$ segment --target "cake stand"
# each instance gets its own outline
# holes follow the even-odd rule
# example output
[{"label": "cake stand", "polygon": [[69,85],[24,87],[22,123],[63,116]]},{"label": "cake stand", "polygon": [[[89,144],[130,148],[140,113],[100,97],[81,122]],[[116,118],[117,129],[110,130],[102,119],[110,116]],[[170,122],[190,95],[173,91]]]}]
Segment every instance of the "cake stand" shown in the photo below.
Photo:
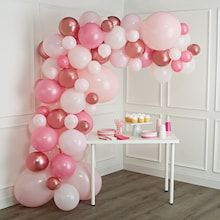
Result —
[{"label": "cake stand", "polygon": [[141,127],[141,126],[146,125],[151,125],[152,123],[153,122],[148,122],[138,123],[134,123],[126,122],[126,125],[128,125],[132,126],[132,136],[139,136],[140,135],[142,130]]}]

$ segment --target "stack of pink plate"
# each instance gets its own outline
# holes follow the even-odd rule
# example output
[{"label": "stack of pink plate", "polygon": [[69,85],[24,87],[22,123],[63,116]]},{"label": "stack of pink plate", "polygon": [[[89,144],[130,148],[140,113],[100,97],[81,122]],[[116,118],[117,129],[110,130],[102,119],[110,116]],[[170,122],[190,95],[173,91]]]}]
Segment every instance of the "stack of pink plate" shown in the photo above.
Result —
[{"label": "stack of pink plate", "polygon": [[157,132],[156,131],[148,130],[144,130],[143,132],[142,130],[141,137],[144,138],[153,138],[157,137]]},{"label": "stack of pink plate", "polygon": [[104,136],[114,136],[116,131],[114,130],[116,129],[112,129],[106,128],[108,129],[101,129],[97,131],[97,135]]}]

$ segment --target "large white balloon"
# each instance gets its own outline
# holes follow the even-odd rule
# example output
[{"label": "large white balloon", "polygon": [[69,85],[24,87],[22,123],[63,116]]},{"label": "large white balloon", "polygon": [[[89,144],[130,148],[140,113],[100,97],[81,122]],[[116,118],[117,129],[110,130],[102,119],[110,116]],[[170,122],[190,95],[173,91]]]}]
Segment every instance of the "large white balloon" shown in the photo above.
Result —
[{"label": "large white balloon", "polygon": [[57,207],[64,211],[68,211],[72,210],[77,206],[79,202],[79,198],[80,198],[78,190],[73,186],[69,184],[63,183],[59,189],[55,190],[54,195],[54,201]]},{"label": "large white balloon", "polygon": [[63,109],[68,113],[76,114],[85,109],[86,105],[85,97],[83,93],[78,92],[73,89],[67,89],[62,95],[60,99],[60,104]]}]

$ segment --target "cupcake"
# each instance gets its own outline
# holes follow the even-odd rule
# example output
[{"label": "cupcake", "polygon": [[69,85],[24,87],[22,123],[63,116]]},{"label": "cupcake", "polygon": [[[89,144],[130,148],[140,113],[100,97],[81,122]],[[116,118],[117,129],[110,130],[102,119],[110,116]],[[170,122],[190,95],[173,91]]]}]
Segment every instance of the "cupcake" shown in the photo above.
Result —
[{"label": "cupcake", "polygon": [[138,118],[135,114],[133,117],[132,115],[131,122],[134,123],[138,123]]},{"label": "cupcake", "polygon": [[145,119],[143,115],[141,114],[138,118],[138,122],[140,123],[144,123],[145,120],[143,119]]},{"label": "cupcake", "polygon": [[144,118],[144,122],[150,122],[151,118],[150,115],[145,115]]}]

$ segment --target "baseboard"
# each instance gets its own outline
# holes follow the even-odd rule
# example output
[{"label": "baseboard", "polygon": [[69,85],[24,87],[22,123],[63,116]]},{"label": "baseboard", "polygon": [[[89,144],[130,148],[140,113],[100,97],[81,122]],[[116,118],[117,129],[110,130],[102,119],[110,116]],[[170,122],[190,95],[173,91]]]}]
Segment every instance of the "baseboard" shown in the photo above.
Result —
[{"label": "baseboard", "polygon": [[13,186],[9,187],[1,189],[0,190],[0,209],[3,209],[13,205],[17,204],[17,200],[16,202],[13,192]]},{"label": "baseboard", "polygon": [[123,169],[123,164],[121,163],[117,163],[119,164],[115,164],[111,166],[105,167],[101,167],[101,166],[97,168],[101,175],[102,176],[108,175],[108,174],[116,172]]},{"label": "baseboard", "polygon": [[[192,184],[211,188],[220,189],[220,179],[218,179],[209,175],[210,176],[206,175],[201,176],[199,175],[191,175],[187,173],[183,173],[178,171],[175,171],[175,180]],[[146,167],[138,165],[131,164],[125,163],[124,165],[124,169],[126,170],[149,175],[161,177],[163,178],[164,176],[164,169],[160,168]]]}]

